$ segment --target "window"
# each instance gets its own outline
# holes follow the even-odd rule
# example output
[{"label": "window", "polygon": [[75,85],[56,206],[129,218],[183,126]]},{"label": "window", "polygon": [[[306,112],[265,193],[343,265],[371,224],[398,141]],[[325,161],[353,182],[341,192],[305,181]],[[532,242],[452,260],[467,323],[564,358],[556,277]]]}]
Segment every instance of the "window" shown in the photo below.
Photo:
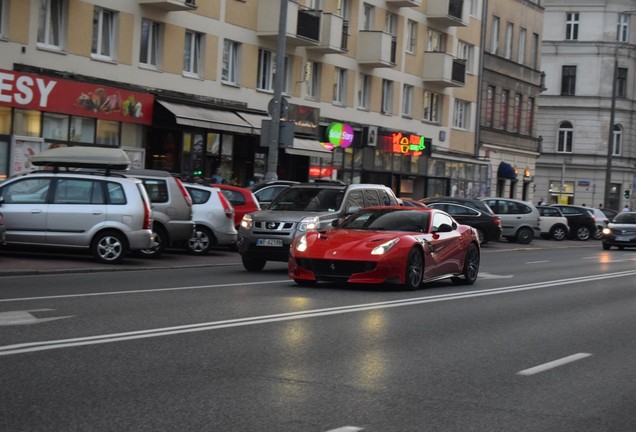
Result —
[{"label": "window", "polygon": [[319,98],[320,90],[320,78],[321,74],[320,63],[316,62],[311,62],[307,64],[309,65],[310,76],[307,81],[308,86],[307,93],[309,97],[314,98]]},{"label": "window", "polygon": [[519,38],[518,43],[518,51],[517,62],[521,64],[525,63],[526,44],[527,30],[524,28],[520,28]]},{"label": "window", "polygon": [[69,140],[75,142],[91,143],[95,143],[96,119],[90,118],[72,116],[70,123],[70,129]]},{"label": "window", "polygon": [[458,49],[457,54],[458,58],[466,61],[466,71],[470,73],[474,71],[474,46],[465,42],[459,41],[458,44]]},{"label": "window", "polygon": [[386,18],[385,31],[390,34],[394,36],[398,35],[397,34],[397,15],[393,13],[389,12],[386,13]]},{"label": "window", "polygon": [[351,8],[350,1],[348,0],[340,0],[338,1],[337,10],[337,14],[344,18],[346,20],[350,20],[350,14]]},{"label": "window", "polygon": [[94,57],[109,59],[113,59],[115,43],[114,39],[115,31],[115,12],[101,8],[95,7],[93,14],[93,20],[92,53]]},{"label": "window", "polygon": [[628,72],[627,68],[618,68],[617,71],[616,94],[617,97],[626,97],[626,93],[627,77]]},{"label": "window", "polygon": [[505,42],[504,53],[504,57],[507,59],[511,59],[512,55],[513,33],[513,24],[511,23],[507,23],[506,29]]},{"label": "window", "polygon": [[566,14],[566,31],[565,40],[578,40],[579,13],[575,13],[571,12]]},{"label": "window", "polygon": [[159,47],[159,36],[160,24],[143,18],[142,22],[141,37],[140,56],[139,60],[142,65],[156,68],[158,67]]},{"label": "window", "polygon": [[571,153],[573,145],[573,127],[571,123],[566,120],[559,125],[558,132],[557,152],[564,153]]},{"label": "window", "polygon": [[575,95],[576,81],[576,66],[562,66],[562,76],[561,95]]},{"label": "window", "polygon": [[198,76],[201,62],[201,51],[202,38],[200,33],[190,31],[186,31],[185,34],[184,50],[183,71],[188,74]]},{"label": "window", "polygon": [[619,156],[621,155],[622,133],[622,127],[619,125],[614,125],[613,130],[613,151],[612,155],[615,156]]},{"label": "window", "polygon": [[119,147],[119,134],[120,123],[115,121],[110,121],[99,119],[97,119],[96,144],[106,145],[110,146]]},{"label": "window", "polygon": [[344,105],[346,102],[346,80],[347,76],[346,73],[346,69],[340,68],[336,68],[335,71],[333,90],[332,98],[333,102]]},{"label": "window", "polygon": [[407,36],[406,51],[409,53],[415,53],[416,48],[417,34],[417,22],[412,20],[408,20],[407,25]]},{"label": "window", "polygon": [[513,125],[513,133],[520,133],[521,119],[522,97],[521,93],[516,93],[514,102]]},{"label": "window", "polygon": [[257,89],[269,91],[273,91],[273,55],[271,51],[264,49],[259,49],[258,58],[257,86]]},{"label": "window", "polygon": [[433,30],[429,29],[428,32],[427,51],[434,52],[445,52],[445,41],[444,34],[440,32]]},{"label": "window", "polygon": [[63,47],[63,39],[66,22],[64,17],[65,9],[65,0],[40,0],[40,5],[38,25],[38,36],[37,40],[38,44],[49,48],[53,48],[61,50]]},{"label": "window", "polygon": [[460,129],[468,129],[468,123],[470,103],[462,100],[456,99],[454,104],[453,123],[453,127]]},{"label": "window", "polygon": [[469,12],[471,16],[478,17],[479,15],[479,0],[469,0],[470,5],[469,6]]},{"label": "window", "polygon": [[535,103],[534,98],[528,98],[527,105],[527,124],[526,122],[527,130],[526,128],[527,132],[528,135],[532,135],[533,131],[534,123],[534,117]]},{"label": "window", "polygon": [[404,84],[403,88],[402,101],[402,116],[412,117],[412,113],[413,95],[414,87],[411,85]]},{"label": "window", "polygon": [[8,14],[7,10],[8,6],[8,0],[0,0],[0,38],[2,38],[6,37],[8,32],[7,25],[7,18]]},{"label": "window", "polygon": [[494,121],[494,113],[495,97],[496,91],[495,86],[489,85],[487,89],[486,117],[486,121],[485,126],[488,127],[493,127]]},{"label": "window", "polygon": [[283,72],[281,92],[285,94],[289,93],[291,72],[291,64],[290,60],[288,56],[285,56],[283,60]]},{"label": "window", "polygon": [[622,42],[629,42],[629,14],[618,14],[617,33],[617,41]]},{"label": "window", "polygon": [[381,112],[384,114],[392,114],[393,96],[393,81],[383,79],[382,84],[382,91]]},{"label": "window", "polygon": [[428,91],[424,91],[423,104],[423,120],[431,122],[439,123],[440,117],[439,119],[441,108],[441,95]]},{"label": "window", "polygon": [[364,16],[363,17],[362,29],[360,30],[373,30],[374,10],[374,6],[365,3],[363,9]]},{"label": "window", "polygon": [[537,68],[538,64],[539,48],[539,35],[533,32],[533,36],[531,46],[531,62],[530,66],[533,68]]},{"label": "window", "polygon": [[42,137],[46,139],[68,141],[69,121],[69,116],[67,115],[51,113],[43,113],[42,120],[43,118],[42,133]]},{"label": "window", "polygon": [[497,54],[499,41],[499,25],[500,21],[499,17],[493,16],[492,26],[491,31],[490,48],[490,52],[493,54]]},{"label": "window", "polygon": [[236,42],[228,40],[224,40],[224,45],[222,69],[222,81],[229,83],[238,84],[239,74],[239,52],[240,44]]},{"label": "window", "polygon": [[358,103],[359,107],[367,110],[370,109],[370,105],[371,87],[372,77],[369,75],[360,73],[359,78]]},{"label": "window", "polygon": [[508,124],[508,119],[509,97],[509,90],[502,90],[501,95],[500,118],[500,128],[506,131]]}]

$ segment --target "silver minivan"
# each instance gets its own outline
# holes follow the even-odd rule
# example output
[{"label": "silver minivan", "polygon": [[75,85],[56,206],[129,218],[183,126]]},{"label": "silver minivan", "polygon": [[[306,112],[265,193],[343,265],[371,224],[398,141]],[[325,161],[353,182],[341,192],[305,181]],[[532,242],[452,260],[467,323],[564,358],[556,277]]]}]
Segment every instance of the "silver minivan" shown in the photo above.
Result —
[{"label": "silver minivan", "polygon": [[152,216],[149,199],[140,180],[100,174],[40,171],[9,179],[0,184],[0,209],[4,215],[6,230],[6,243],[10,245],[31,245],[89,249],[98,261],[105,263],[116,263],[121,261],[128,251],[140,250],[152,246]]},{"label": "silver minivan", "polygon": [[540,219],[540,215],[538,210],[532,203],[510,198],[481,198],[501,220],[502,232],[502,236],[509,241],[524,244],[529,244],[536,237],[541,236]]}]

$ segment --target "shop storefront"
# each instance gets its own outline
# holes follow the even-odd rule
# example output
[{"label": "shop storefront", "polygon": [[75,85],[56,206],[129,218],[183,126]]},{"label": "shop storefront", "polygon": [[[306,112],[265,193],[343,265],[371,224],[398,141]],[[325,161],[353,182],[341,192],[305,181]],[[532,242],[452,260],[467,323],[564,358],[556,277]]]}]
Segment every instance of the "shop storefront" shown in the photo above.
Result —
[{"label": "shop storefront", "polygon": [[108,147],[120,147],[127,151],[134,166],[143,167],[145,127],[151,123],[154,98],[151,94],[48,76],[16,71],[0,70],[0,179],[28,171],[30,155],[55,147],[78,145]]}]

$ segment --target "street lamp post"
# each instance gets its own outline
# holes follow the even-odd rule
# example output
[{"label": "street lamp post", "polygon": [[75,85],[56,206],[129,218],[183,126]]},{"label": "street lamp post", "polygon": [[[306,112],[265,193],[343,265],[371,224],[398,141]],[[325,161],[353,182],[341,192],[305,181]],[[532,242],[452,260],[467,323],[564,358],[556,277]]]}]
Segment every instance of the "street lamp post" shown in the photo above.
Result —
[{"label": "street lamp post", "polygon": [[607,146],[608,144],[605,172],[604,206],[609,209],[610,205],[611,178],[612,164],[612,160],[614,149],[614,130],[615,114],[618,68],[618,51],[621,45],[618,45],[615,50],[612,89],[610,112],[609,128]]}]

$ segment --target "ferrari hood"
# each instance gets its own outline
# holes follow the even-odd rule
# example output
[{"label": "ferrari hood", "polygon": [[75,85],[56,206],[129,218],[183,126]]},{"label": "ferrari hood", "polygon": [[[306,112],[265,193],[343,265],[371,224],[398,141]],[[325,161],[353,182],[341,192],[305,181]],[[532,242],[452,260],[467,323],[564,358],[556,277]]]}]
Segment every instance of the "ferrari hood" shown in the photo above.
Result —
[{"label": "ferrari hood", "polygon": [[388,241],[405,235],[406,233],[375,231],[364,231],[356,230],[337,229],[324,232],[315,232],[307,233],[307,240],[309,247],[310,255],[317,256],[327,256],[331,257],[336,254],[356,259],[356,254],[361,253],[368,254],[372,249],[381,244]]}]

